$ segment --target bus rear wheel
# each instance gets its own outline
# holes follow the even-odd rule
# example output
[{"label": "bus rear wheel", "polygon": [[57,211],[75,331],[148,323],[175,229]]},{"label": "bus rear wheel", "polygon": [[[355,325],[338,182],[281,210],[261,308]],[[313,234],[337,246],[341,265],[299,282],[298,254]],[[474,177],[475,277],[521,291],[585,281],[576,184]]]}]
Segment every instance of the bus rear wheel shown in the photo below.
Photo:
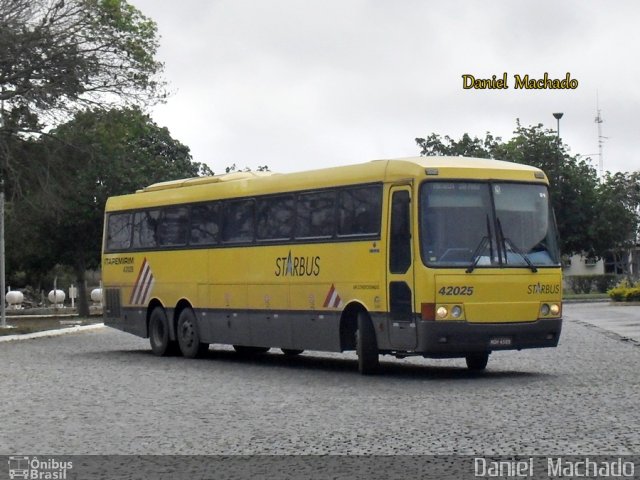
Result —
[{"label": "bus rear wheel", "polygon": [[477,353],[471,354],[466,356],[466,363],[469,370],[474,371],[481,371],[485,369],[488,363],[489,353],[484,352],[482,353]]},{"label": "bus rear wheel", "polygon": [[158,356],[167,356],[175,354],[177,347],[176,342],[170,340],[168,319],[163,308],[158,306],[153,309],[149,318],[149,336],[151,348],[154,354]]},{"label": "bus rear wheel", "polygon": [[191,308],[186,308],[180,312],[178,319],[177,332],[178,343],[183,356],[187,358],[193,358],[202,357],[208,350],[209,344],[201,342],[197,324],[196,316]]},{"label": "bus rear wheel", "polygon": [[357,317],[356,346],[356,350],[358,358],[358,368],[360,373],[364,375],[368,375],[376,373],[379,368],[379,355],[374,327],[368,315],[364,312],[360,312]]}]

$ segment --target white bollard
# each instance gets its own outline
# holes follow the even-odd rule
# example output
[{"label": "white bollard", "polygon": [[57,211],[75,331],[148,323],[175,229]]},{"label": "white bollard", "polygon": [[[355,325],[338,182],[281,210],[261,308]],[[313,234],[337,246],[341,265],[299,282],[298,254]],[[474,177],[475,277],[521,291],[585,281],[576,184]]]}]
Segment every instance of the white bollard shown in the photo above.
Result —
[{"label": "white bollard", "polygon": [[22,308],[22,304],[24,300],[24,296],[22,292],[18,291],[8,291],[5,297],[8,305],[8,308],[14,310],[18,310]]},{"label": "white bollard", "polygon": [[62,308],[64,301],[66,297],[64,291],[58,289],[54,290],[51,290],[48,295],[48,301],[52,304],[54,308]]},{"label": "white bollard", "polygon": [[90,295],[91,299],[94,304],[99,305],[102,303],[102,289],[100,288],[96,288],[92,290]]}]

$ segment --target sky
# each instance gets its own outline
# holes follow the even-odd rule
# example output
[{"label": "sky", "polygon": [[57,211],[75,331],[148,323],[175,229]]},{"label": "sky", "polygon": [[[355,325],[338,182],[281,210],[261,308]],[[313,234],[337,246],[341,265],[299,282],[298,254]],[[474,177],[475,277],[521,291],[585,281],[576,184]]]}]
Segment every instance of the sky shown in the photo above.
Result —
[{"label": "sky", "polygon": [[[161,44],[156,58],[165,64],[164,77],[172,94],[165,104],[152,108],[152,118],[191,150],[194,161],[206,163],[218,174],[233,163],[239,168],[265,166],[282,173],[420,154],[414,138],[436,133],[458,139],[465,133],[483,138],[487,131],[506,140],[512,137],[518,118],[523,126],[537,125],[556,130],[555,112],[563,112],[559,132],[571,153],[590,156],[594,167],[599,168],[598,125],[595,121],[599,105],[602,121],[602,161],[605,171],[640,171],[640,155],[637,150],[640,132],[640,3],[636,1],[554,0],[520,1],[428,0],[128,0],[157,24]],[[546,72],[551,79],[571,78],[579,83],[576,89],[515,89],[515,75],[540,80]],[[463,75],[472,75],[477,79],[501,78],[506,72],[508,89],[463,89]]]}]

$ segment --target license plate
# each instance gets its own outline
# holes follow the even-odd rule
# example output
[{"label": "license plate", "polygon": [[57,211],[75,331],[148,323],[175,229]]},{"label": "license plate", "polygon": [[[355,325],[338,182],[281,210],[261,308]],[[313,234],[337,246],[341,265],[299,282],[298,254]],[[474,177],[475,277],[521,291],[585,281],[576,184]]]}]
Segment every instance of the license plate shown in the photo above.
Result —
[{"label": "license plate", "polygon": [[491,337],[489,341],[489,346],[492,347],[507,347],[512,345],[512,337]]}]

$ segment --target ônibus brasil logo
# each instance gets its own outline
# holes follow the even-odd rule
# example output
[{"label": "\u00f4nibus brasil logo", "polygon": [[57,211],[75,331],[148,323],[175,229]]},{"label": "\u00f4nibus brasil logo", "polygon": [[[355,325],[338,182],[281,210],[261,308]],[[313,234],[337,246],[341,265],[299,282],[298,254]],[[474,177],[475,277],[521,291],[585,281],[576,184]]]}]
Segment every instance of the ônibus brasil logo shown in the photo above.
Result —
[{"label": "\u00f4nibus brasil logo", "polygon": [[54,458],[43,458],[24,456],[9,456],[8,463],[10,479],[41,480],[67,480],[67,471],[73,468],[73,461],[61,461]]}]

